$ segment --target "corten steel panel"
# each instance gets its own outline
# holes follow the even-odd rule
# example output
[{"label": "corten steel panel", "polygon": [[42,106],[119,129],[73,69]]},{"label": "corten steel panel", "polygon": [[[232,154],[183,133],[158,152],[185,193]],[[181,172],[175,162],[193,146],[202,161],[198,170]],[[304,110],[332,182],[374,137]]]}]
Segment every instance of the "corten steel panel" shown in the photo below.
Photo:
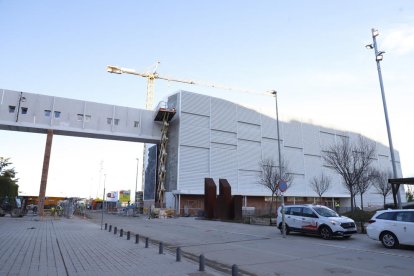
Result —
[{"label": "corten steel panel", "polygon": [[213,179],[211,178],[205,178],[204,204],[204,212],[205,218],[212,219],[214,218],[214,210],[216,207],[216,198],[217,194],[216,192],[217,188],[215,183]]},{"label": "corten steel panel", "polygon": [[242,212],[243,200],[243,196],[239,195],[235,195],[234,197],[233,195],[233,219],[238,221],[242,220]]},{"label": "corten steel panel", "polygon": [[231,187],[227,180],[225,179],[219,179],[219,195],[218,202],[219,207],[218,211],[219,219],[224,219],[226,220],[231,219],[232,204]]}]

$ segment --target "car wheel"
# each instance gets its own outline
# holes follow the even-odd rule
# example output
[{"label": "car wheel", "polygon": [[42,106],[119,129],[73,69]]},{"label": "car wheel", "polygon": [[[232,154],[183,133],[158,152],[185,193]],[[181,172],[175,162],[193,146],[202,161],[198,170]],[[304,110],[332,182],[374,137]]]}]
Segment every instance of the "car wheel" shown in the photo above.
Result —
[{"label": "car wheel", "polygon": [[384,247],[392,249],[392,248],[396,248],[399,244],[399,242],[397,238],[393,233],[389,232],[385,232],[381,234],[380,239]]},{"label": "car wheel", "polygon": [[343,239],[348,239],[352,236],[343,236]]},{"label": "car wheel", "polygon": [[332,232],[330,228],[326,226],[322,226],[319,231],[320,236],[324,239],[327,240],[331,239],[332,237]]}]

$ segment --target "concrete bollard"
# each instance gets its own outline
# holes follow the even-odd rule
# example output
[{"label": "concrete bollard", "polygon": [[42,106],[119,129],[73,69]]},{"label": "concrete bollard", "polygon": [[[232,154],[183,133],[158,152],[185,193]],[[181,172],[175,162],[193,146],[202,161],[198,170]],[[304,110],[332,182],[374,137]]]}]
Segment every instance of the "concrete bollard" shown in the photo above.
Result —
[{"label": "concrete bollard", "polygon": [[148,248],[148,242],[149,240],[147,236],[145,239],[145,248]]},{"label": "concrete bollard", "polygon": [[238,267],[235,263],[233,266],[232,264],[232,276],[238,276]]},{"label": "concrete bollard", "polygon": [[176,262],[180,262],[181,260],[181,248],[179,247],[177,247],[176,252]]},{"label": "concrete bollard", "polygon": [[140,243],[139,242],[139,234],[136,234],[135,241],[136,244]]},{"label": "concrete bollard", "polygon": [[127,240],[130,240],[130,231],[127,231]]},{"label": "concrete bollard", "polygon": [[199,257],[199,271],[205,271],[205,258],[203,254],[202,253]]},{"label": "concrete bollard", "polygon": [[123,237],[123,229],[120,229],[120,237]]},{"label": "concrete bollard", "polygon": [[114,230],[114,235],[118,234],[117,233],[117,227],[115,225]]},{"label": "concrete bollard", "polygon": [[112,230],[112,225],[109,225],[109,230],[107,231],[111,232]]},{"label": "concrete bollard", "polygon": [[161,241],[159,244],[159,254],[163,254],[163,244]]},{"label": "concrete bollard", "polygon": [[106,222],[105,224],[105,228],[103,229],[107,230],[107,228],[108,224]]}]

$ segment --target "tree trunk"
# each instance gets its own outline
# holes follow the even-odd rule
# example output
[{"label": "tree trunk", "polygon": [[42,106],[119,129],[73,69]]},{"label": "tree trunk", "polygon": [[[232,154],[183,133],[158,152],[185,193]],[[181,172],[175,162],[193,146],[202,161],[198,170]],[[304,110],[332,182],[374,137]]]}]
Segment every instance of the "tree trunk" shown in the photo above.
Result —
[{"label": "tree trunk", "polygon": [[363,194],[362,193],[360,194],[361,198],[361,208],[362,212],[364,210],[363,207],[364,209],[363,204]]},{"label": "tree trunk", "polygon": [[383,204],[385,210],[386,199],[386,195],[384,195],[383,200]]}]

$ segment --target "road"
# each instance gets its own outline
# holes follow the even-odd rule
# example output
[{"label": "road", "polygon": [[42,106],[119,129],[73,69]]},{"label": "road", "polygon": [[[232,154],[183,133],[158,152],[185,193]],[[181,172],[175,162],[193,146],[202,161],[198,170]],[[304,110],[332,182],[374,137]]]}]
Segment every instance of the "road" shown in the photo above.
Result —
[{"label": "road", "polygon": [[[103,222],[142,236],[148,237],[155,242],[163,241],[172,250],[179,246],[186,256],[194,258],[202,254],[207,258],[207,264],[226,272],[230,272],[233,264],[237,265],[242,275],[372,275],[413,275],[414,265],[414,251],[412,247],[405,247],[393,250],[385,249],[381,243],[370,239],[364,234],[357,234],[346,240],[339,239],[323,240],[318,237],[293,234],[283,238],[279,231],[274,227],[205,220],[189,217],[185,217],[166,219],[148,219],[144,217],[128,217],[116,215],[105,214]],[[93,222],[99,224],[101,220],[101,213],[89,213]]]}]

